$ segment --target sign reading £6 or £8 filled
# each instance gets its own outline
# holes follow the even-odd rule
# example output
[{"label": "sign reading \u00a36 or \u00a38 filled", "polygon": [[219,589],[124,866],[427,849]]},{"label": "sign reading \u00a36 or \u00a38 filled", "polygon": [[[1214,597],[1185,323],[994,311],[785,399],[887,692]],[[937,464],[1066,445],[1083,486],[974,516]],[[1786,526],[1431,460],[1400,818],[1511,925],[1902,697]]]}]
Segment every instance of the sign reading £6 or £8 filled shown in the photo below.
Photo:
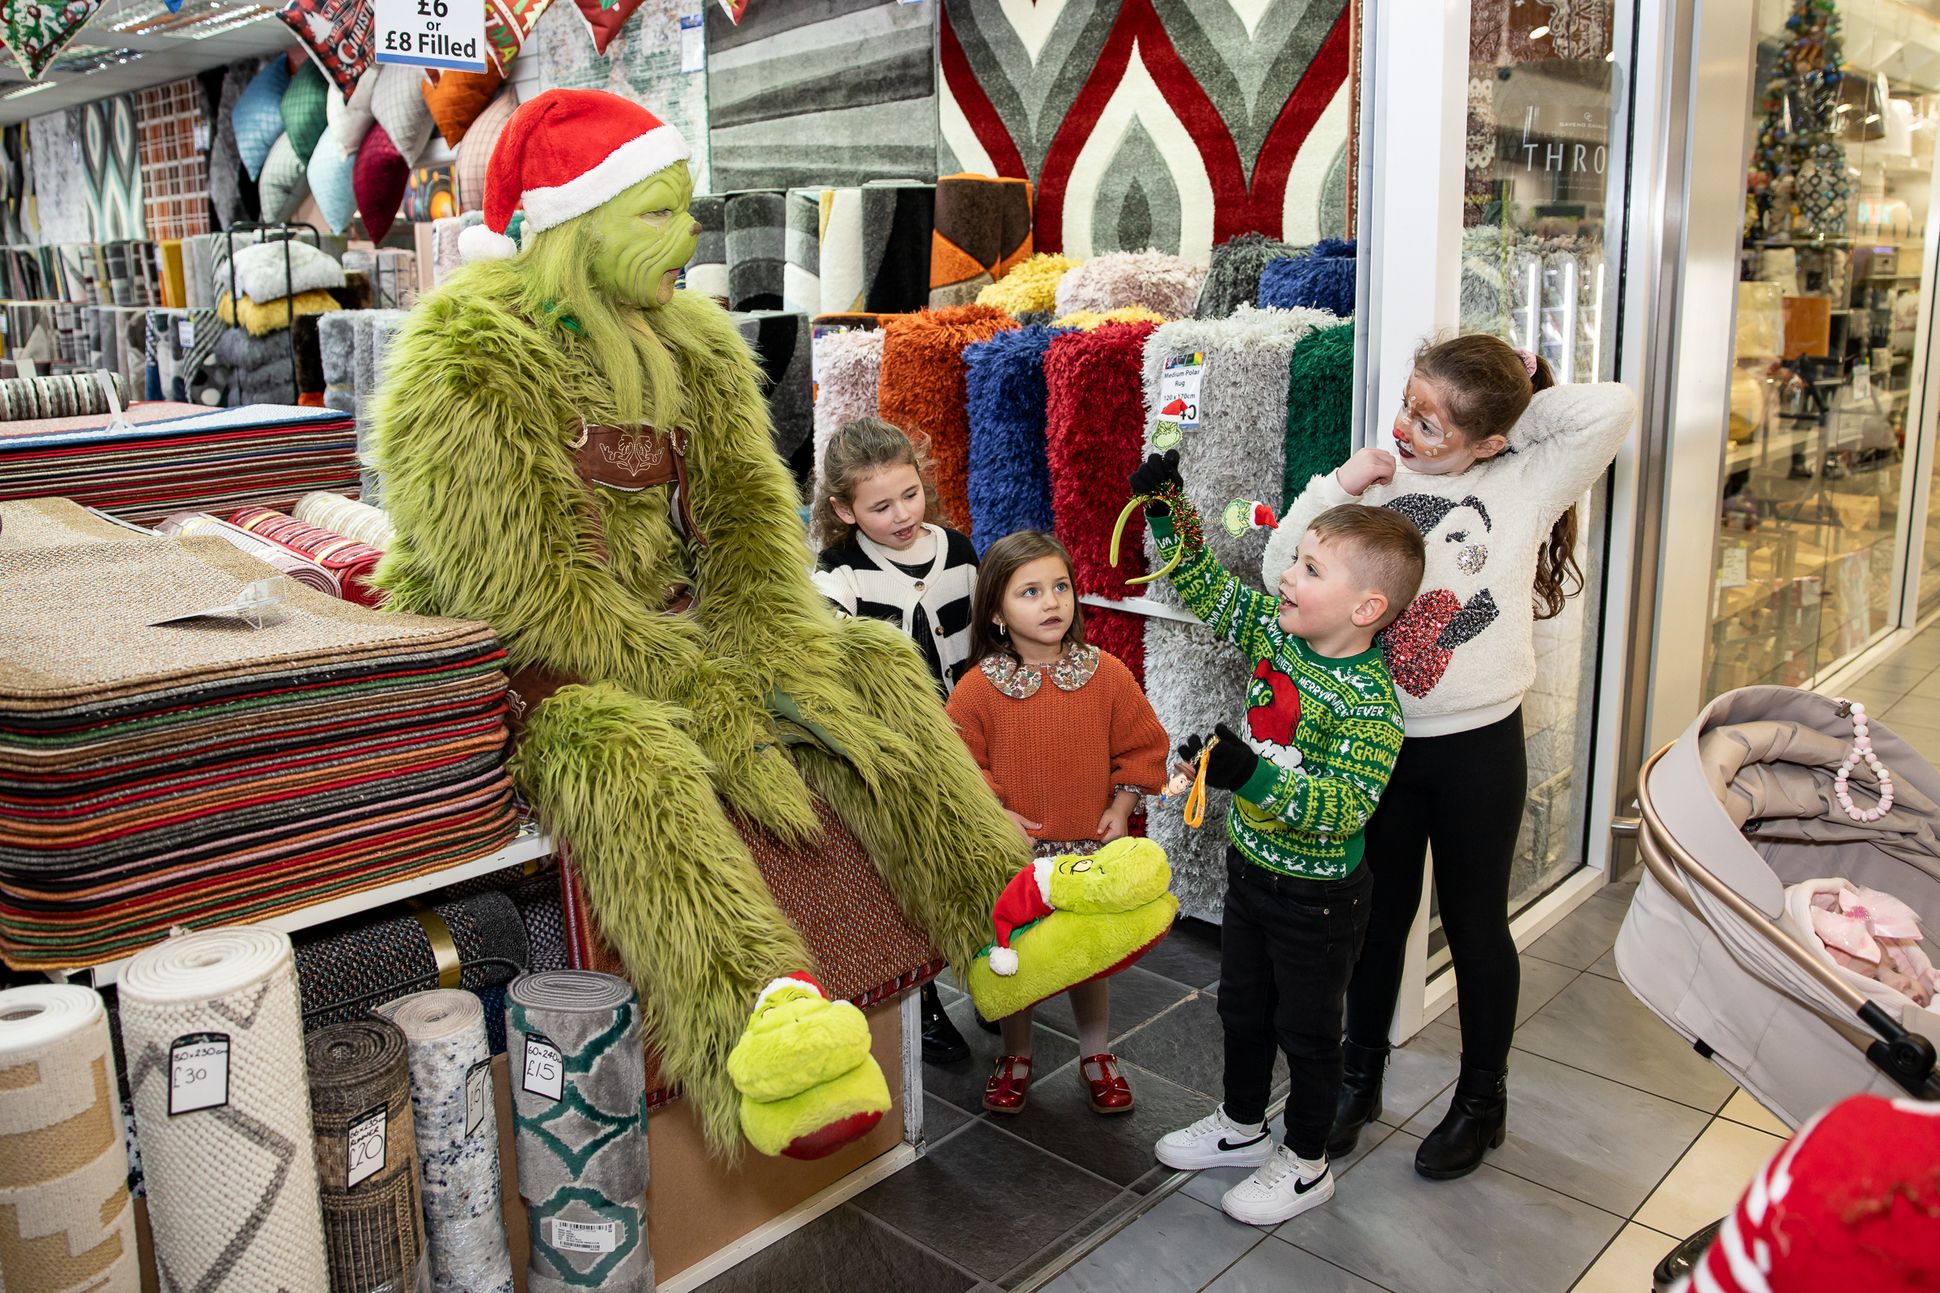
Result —
[{"label": "sign reading \u00a36 or \u00a38 filled", "polygon": [[379,64],[394,63],[438,69],[484,72],[487,67],[485,0],[375,0],[375,58]]}]

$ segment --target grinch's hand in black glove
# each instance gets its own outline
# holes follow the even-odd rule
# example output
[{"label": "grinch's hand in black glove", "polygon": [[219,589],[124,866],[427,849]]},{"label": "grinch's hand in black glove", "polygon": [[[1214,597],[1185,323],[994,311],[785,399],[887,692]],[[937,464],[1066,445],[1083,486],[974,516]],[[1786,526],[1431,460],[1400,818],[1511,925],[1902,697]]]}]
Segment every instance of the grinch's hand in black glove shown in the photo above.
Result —
[{"label": "grinch's hand in black glove", "polygon": [[[1239,790],[1252,776],[1260,761],[1259,756],[1224,723],[1216,726],[1211,752],[1207,762],[1206,783],[1212,787],[1228,790]],[[1206,743],[1202,738],[1194,736],[1178,748],[1178,755],[1186,763],[1196,765]]]},{"label": "grinch's hand in black glove", "polygon": [[1129,479],[1131,493],[1135,496],[1151,496],[1165,493],[1167,485],[1178,489],[1184,485],[1178,468],[1180,456],[1178,450],[1174,449],[1161,454],[1150,454]]}]

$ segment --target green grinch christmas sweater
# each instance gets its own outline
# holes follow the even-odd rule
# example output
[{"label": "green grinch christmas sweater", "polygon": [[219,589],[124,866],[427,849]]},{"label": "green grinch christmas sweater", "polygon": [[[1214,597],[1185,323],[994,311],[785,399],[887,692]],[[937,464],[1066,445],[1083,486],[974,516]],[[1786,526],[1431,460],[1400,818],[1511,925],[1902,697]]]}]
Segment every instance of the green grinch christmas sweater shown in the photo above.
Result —
[{"label": "green grinch christmas sweater", "polygon": [[[1228,838],[1247,860],[1270,871],[1309,879],[1336,880],[1351,874],[1363,858],[1363,831],[1390,776],[1403,736],[1403,713],[1381,653],[1376,647],[1347,658],[1324,657],[1278,626],[1278,600],[1248,588],[1221,566],[1207,547],[1189,550],[1169,578],[1188,610],[1241,650],[1254,665],[1244,735],[1261,759],[1252,777],[1236,792],[1227,820]],[[1182,542],[1167,516],[1148,517],[1161,559],[1169,560]]]}]

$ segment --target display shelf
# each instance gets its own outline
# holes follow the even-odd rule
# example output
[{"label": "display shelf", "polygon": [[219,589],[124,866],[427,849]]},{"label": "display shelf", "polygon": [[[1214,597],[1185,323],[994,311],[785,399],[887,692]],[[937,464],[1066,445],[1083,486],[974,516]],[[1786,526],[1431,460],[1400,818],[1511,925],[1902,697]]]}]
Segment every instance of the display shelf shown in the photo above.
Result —
[{"label": "display shelf", "polygon": [[[468,880],[549,856],[554,850],[552,839],[528,823],[513,841],[496,852],[387,885],[364,890],[249,923],[288,934],[392,904]],[[50,980],[82,982],[98,989],[117,983],[132,955],[89,967],[46,971]]]}]

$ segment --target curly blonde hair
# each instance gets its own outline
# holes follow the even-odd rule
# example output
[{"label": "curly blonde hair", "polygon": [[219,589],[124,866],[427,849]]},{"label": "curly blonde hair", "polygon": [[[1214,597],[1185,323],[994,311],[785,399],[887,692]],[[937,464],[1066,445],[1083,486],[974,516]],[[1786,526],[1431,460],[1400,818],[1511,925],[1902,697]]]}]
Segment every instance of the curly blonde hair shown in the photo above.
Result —
[{"label": "curly blonde hair", "polygon": [[849,421],[835,432],[825,451],[817,478],[812,518],[813,541],[824,550],[846,540],[857,527],[838,516],[832,503],[838,499],[846,506],[852,506],[855,490],[865,479],[889,467],[910,466],[916,469],[925,489],[926,518],[938,515],[934,469],[928,452],[927,437],[907,432],[883,420],[864,417]]}]

